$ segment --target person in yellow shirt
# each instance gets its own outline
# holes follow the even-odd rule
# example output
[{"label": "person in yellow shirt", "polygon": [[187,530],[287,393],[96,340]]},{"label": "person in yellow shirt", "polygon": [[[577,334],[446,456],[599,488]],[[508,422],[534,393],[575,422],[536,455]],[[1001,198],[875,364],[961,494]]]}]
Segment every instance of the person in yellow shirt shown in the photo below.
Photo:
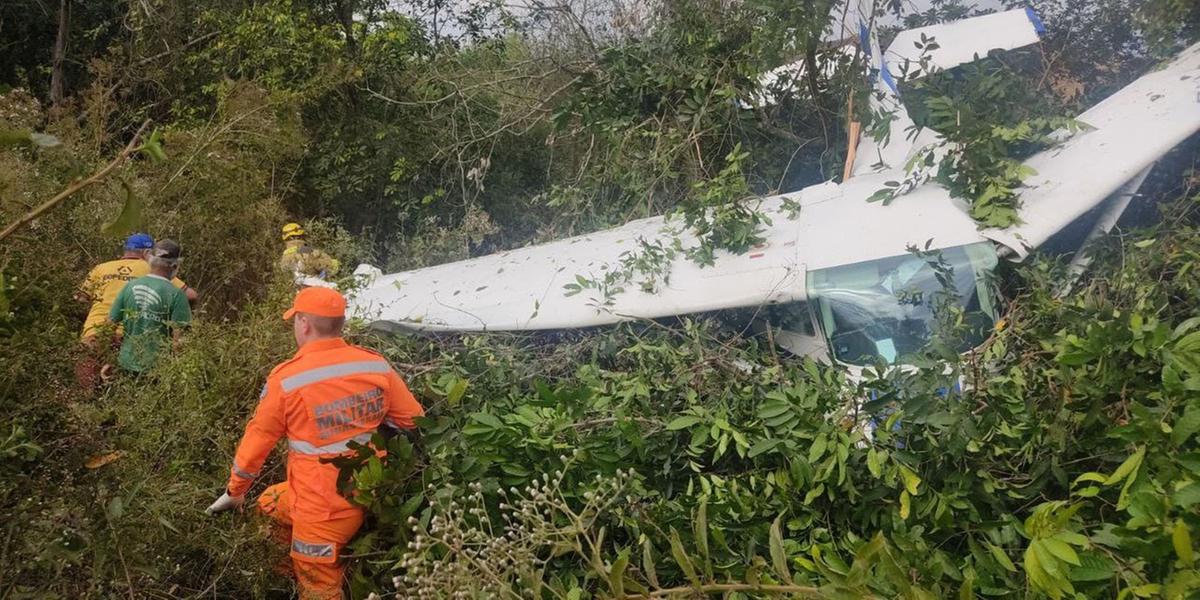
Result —
[{"label": "person in yellow shirt", "polygon": [[340,264],[337,260],[325,253],[307,244],[305,230],[297,223],[288,223],[282,229],[282,240],[286,243],[279,262],[279,267],[293,275],[295,280],[299,285],[307,278],[314,278],[325,280],[336,275]]},{"label": "person in yellow shirt", "polygon": [[[75,298],[91,305],[81,331],[81,339],[86,348],[85,356],[76,367],[76,378],[81,386],[89,390],[94,386],[101,367],[98,352],[103,345],[97,343],[97,335],[108,320],[109,311],[121,290],[128,281],[147,275],[151,271],[146,255],[154,246],[154,239],[146,233],[135,233],[127,238],[122,256],[118,259],[101,263],[93,268],[79,288]],[[194,304],[199,294],[178,278],[173,278],[172,283],[184,292],[190,304]]]}]

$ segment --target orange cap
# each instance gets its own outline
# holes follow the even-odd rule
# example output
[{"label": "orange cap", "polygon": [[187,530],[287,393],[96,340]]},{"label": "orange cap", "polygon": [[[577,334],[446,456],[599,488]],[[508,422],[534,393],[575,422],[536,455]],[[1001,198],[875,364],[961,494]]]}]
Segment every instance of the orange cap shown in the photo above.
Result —
[{"label": "orange cap", "polygon": [[301,290],[295,297],[292,307],[283,314],[284,321],[290,319],[297,313],[304,313],[326,317],[341,317],[345,316],[346,301],[340,293],[332,289],[320,287],[308,287]]}]

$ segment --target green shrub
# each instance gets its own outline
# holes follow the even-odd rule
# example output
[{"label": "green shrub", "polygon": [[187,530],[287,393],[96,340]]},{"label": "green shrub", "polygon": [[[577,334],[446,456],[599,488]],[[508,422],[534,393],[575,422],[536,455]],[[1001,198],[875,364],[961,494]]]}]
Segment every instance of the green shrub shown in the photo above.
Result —
[{"label": "green shrub", "polygon": [[[837,372],[802,360],[776,356],[759,340],[738,338],[709,320],[683,320],[677,325],[635,324],[556,337],[484,335],[431,339],[402,336],[373,343],[398,361],[429,409],[415,466],[405,442],[394,442],[395,464],[369,458],[353,477],[374,520],[358,544],[356,590],[392,591],[392,577],[405,594],[454,581],[484,595],[515,595],[533,587],[549,597],[607,596],[627,591],[699,587],[752,592],[757,584],[799,586],[825,597],[970,597],[1022,590],[1031,597],[1189,597],[1200,586],[1191,539],[1200,493],[1200,411],[1194,399],[1200,384],[1200,321],[1192,298],[1200,285],[1189,265],[1198,247],[1195,224],[1173,218],[1169,227],[1143,233],[1117,248],[1100,250],[1094,278],[1069,300],[1051,294],[1066,273],[1051,262],[1037,262],[1020,270],[1023,286],[995,334],[976,352],[961,359],[932,352],[918,371],[879,373],[853,387]],[[1175,211],[1193,211],[1199,198],[1175,206]]]}]

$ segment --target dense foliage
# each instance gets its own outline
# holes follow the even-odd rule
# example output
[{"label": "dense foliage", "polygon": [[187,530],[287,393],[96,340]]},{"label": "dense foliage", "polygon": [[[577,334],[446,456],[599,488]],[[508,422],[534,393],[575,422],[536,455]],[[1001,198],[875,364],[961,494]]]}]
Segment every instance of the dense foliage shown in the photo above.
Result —
[{"label": "dense foliage", "polygon": [[1196,199],[1171,207],[1172,229],[1148,232],[1106,249],[1105,277],[1091,280],[1067,300],[1051,293],[1064,274],[1053,262],[1026,267],[1011,310],[984,348],[962,359],[931,346],[928,366],[910,373],[891,372],[850,387],[838,373],[804,361],[775,355],[764,339],[734,338],[711,320],[685,320],[671,327],[646,323],[552,341],[476,335],[452,340],[394,339],[378,342],[391,356],[407,361],[432,409],[417,450],[397,439],[390,460],[367,459],[352,481],[377,521],[372,535],[359,540],[362,591],[395,574],[408,592],[456,589],[486,596],[516,595],[532,586],[550,597],[634,594],[673,588],[754,591],[756,584],[835,597],[935,598],[1045,594],[1050,597],[1189,597],[1200,588],[1191,539],[1200,500],[1199,320],[1195,310]]},{"label": "dense foliage", "polygon": [[[22,224],[0,245],[0,598],[239,598],[287,595],[291,584],[272,568],[282,557],[254,517],[207,518],[201,512],[223,483],[237,438],[269,368],[290,353],[289,333],[277,317],[292,289],[273,274],[281,223],[303,220],[315,243],[348,264],[367,259],[393,270],[439,263],[676,210],[699,237],[696,249],[649,244],[610,278],[578,283],[609,295],[626,285],[657,285],[666,253],[710,263],[717,249],[744,250],[755,243],[762,218],[745,199],[840,176],[849,119],[867,126],[862,73],[848,61],[772,91],[775,105],[749,109],[744,102],[763,93],[756,75],[791,60],[816,64],[837,54],[819,42],[831,3],[781,0],[533,3],[527,7],[421,0],[133,0],[117,2],[13,0],[0,4],[0,222]],[[981,350],[962,358],[934,343],[920,368],[849,384],[841,370],[788,357],[747,326],[750,315],[725,314],[534,336],[481,335],[438,337],[354,335],[392,358],[430,412],[418,436],[390,438],[386,462],[366,455],[345,464],[345,485],[371,514],[352,551],[353,593],[573,598],[769,592],[826,597],[1190,597],[1198,592],[1192,538],[1200,525],[1200,328],[1196,311],[1198,241],[1194,144],[1181,155],[1185,173],[1163,170],[1151,184],[1155,198],[1174,199],[1160,228],[1105,242],[1076,294],[1054,295],[1067,276],[1054,260],[1039,260],[1011,272],[1011,310]],[[1050,28],[1045,41],[903,89],[918,124],[936,128],[961,145],[955,163],[930,173],[970,203],[979,222],[1004,224],[1018,204],[1016,159],[1042,145],[1046,134],[1198,35],[1199,7],[1182,0],[1034,1]],[[114,256],[123,232],[137,228],[182,242],[182,277],[202,293],[195,326],[152,377],[117,379],[92,392],[73,381],[83,309],[71,296],[90,267]],[[971,14],[961,3],[934,1],[921,14],[881,2],[911,26]],[[95,182],[25,222],[36,206],[96,174]],[[277,455],[258,486],[283,478]],[[947,313],[942,342],[956,335],[957,315]]]}]

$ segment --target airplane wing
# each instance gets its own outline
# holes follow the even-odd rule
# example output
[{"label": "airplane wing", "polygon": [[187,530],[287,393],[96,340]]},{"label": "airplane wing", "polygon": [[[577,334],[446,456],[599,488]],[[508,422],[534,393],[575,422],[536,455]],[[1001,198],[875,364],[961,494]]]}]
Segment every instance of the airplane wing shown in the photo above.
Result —
[{"label": "airplane wing", "polygon": [[[863,200],[883,185],[883,176],[859,178],[843,185],[827,183],[761,201],[760,211],[771,219],[762,245],[741,256],[718,250],[713,266],[702,267],[679,253],[661,263],[666,277],[647,290],[640,288],[646,274],[635,271],[627,282],[617,276],[622,291],[587,288],[570,295],[566,286],[585,280],[601,281],[641,254],[642,242],[669,248],[677,241],[686,249],[697,242],[681,223],[662,217],[638,220],[613,229],[440,266],[382,276],[350,297],[352,314],[376,324],[418,330],[534,330],[594,326],[629,320],[804,300],[806,296],[806,270],[905,254],[909,245],[922,245],[932,236],[940,248],[984,241],[971,221],[942,188],[927,185],[888,207]],[[785,199],[801,206],[798,215],[785,208]]]},{"label": "airplane wing", "polygon": [[[463,261],[380,277],[351,298],[352,313],[375,323],[389,323],[406,329],[475,331],[490,330],[532,330],[601,325],[632,318],[650,318],[729,306],[788,300],[803,292],[803,278],[795,254],[795,234],[781,228],[773,230],[762,250],[750,255],[717,257],[717,267],[702,270],[674,250],[676,238],[682,247],[695,246],[695,239],[683,224],[660,217],[637,220],[613,229]],[[662,272],[653,266],[647,271],[669,273],[669,277],[659,277],[650,294],[640,288],[652,276],[631,267],[628,278],[618,274],[639,258],[662,267]],[[661,252],[656,259],[645,251],[644,243]],[[572,294],[571,285],[582,287]]]},{"label": "airplane wing", "polygon": [[[975,17],[948,23],[901,31],[879,58],[877,42],[872,47],[872,69],[879,74],[873,82],[874,90],[871,100],[875,112],[892,115],[889,137],[881,144],[865,134],[858,145],[852,173],[855,177],[874,172],[903,169],[917,150],[941,139],[935,131],[924,129],[913,139],[908,138],[914,123],[900,99],[898,81],[907,81],[928,75],[919,65],[923,52],[933,67],[947,69],[971,62],[993,50],[1010,50],[1038,42],[1044,29],[1036,14],[1030,9],[1018,9]],[[930,38],[937,43],[932,50],[927,43],[918,48],[921,40]],[[864,27],[863,37],[874,42],[875,36]]]},{"label": "airplane wing", "polygon": [[[891,77],[900,80],[912,80],[925,75],[919,64],[923,52],[936,70],[944,70],[972,62],[978,57],[987,56],[992,50],[1010,50],[1037,43],[1045,27],[1032,9],[1027,8],[994,13],[943,24],[928,26],[899,32],[883,55]],[[932,49],[918,46],[923,38],[934,39],[936,47]]]},{"label": "airplane wing", "polygon": [[1038,153],[1024,163],[1037,171],[1025,180],[1021,196],[1023,205],[1018,214],[1022,224],[1006,229],[990,229],[983,232],[988,238],[1012,249],[1019,260],[1076,219],[1099,204],[1177,145],[1200,130],[1200,43],[1184,51],[1168,65],[1137,80],[1077,117],[1087,127],[1060,145]]}]

